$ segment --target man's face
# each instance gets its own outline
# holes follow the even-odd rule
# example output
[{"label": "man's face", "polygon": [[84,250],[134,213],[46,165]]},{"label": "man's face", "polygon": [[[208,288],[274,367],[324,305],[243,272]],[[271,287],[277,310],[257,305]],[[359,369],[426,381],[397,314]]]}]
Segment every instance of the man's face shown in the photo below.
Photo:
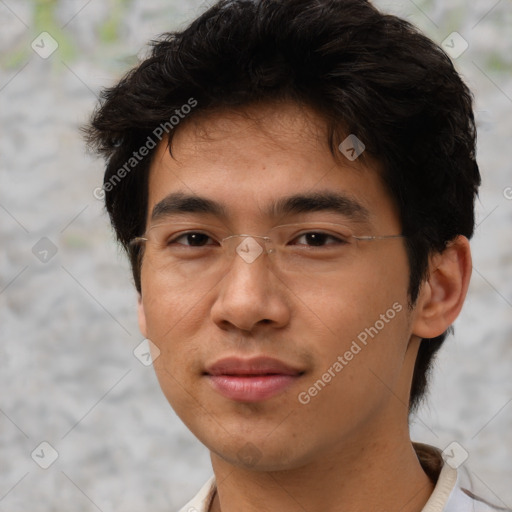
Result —
[{"label": "man's face", "polygon": [[[414,313],[407,308],[409,272],[403,238],[358,242],[351,257],[341,258],[336,268],[319,272],[305,262],[300,273],[279,266],[272,254],[263,253],[251,261],[233,250],[249,239],[242,237],[232,244],[233,256],[221,273],[213,271],[213,253],[181,264],[162,266],[151,260],[148,246],[142,265],[142,291],[138,317],[142,331],[161,351],[154,364],[161,387],[173,408],[193,433],[215,454],[234,464],[263,469],[291,468],[349,450],[360,450],[369,439],[387,435],[406,424],[408,396],[418,339],[411,337]],[[205,226],[220,226],[229,234],[265,235],[277,224],[337,222],[350,227],[356,235],[393,235],[402,232],[398,214],[376,171],[358,162],[334,160],[325,142],[325,126],[313,112],[290,104],[203,117],[179,127],[172,144],[172,157],[163,143],[158,148],[150,170],[148,225],[186,222],[205,233]],[[303,209],[286,208],[274,217],[270,207],[293,196],[313,197],[316,193],[342,196],[345,206],[338,209],[302,201]],[[198,209],[191,201],[177,213],[169,206],[171,193],[208,199],[222,205],[223,213]],[[187,245],[177,249],[196,250]],[[190,243],[186,236],[179,243]]]}]

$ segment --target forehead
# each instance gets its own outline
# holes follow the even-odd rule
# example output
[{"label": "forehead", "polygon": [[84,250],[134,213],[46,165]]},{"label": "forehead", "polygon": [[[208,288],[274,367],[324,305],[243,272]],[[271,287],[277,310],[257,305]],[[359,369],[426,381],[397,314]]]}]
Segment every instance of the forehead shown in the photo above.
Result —
[{"label": "forehead", "polygon": [[[318,158],[318,153],[327,153],[326,157],[330,160],[327,142],[325,121],[311,109],[303,105],[289,102],[275,102],[250,105],[242,108],[228,110],[226,109],[197,114],[186,120],[175,132],[171,143],[172,153],[177,163],[181,161],[200,159],[207,154],[210,165],[225,165],[231,163],[253,162],[256,158],[263,162],[268,158],[272,158],[274,162],[280,153],[284,159],[300,160],[306,164]],[[158,148],[165,154],[165,147]]]},{"label": "forehead", "polygon": [[172,140],[170,153],[166,142],[159,144],[150,169],[148,218],[159,203],[170,194],[193,195],[211,199],[224,206],[223,211],[227,216],[248,217],[269,215],[273,206],[286,198],[308,194],[340,194],[367,210],[370,217],[380,215],[383,210],[394,210],[393,204],[380,178],[380,169],[377,163],[367,158],[351,162],[341,154],[335,159],[328,145],[327,128],[324,119],[310,109],[291,103],[253,106],[238,110],[214,112],[186,120],[176,131]]}]

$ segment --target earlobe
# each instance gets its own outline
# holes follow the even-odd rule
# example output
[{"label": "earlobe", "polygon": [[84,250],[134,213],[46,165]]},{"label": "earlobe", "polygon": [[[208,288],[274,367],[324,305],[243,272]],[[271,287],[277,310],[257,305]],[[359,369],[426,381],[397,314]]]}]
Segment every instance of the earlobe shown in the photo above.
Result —
[{"label": "earlobe", "polygon": [[422,287],[416,307],[415,319],[413,323],[413,334],[423,338],[433,338],[445,332],[458,316],[464,302],[469,284],[472,268],[471,253],[468,239],[461,235],[450,242],[443,252],[433,255],[430,260],[428,278]]},{"label": "earlobe", "polygon": [[138,312],[138,322],[140,331],[144,338],[147,338],[147,329],[145,312],[141,294],[139,294],[138,297],[137,314]]}]

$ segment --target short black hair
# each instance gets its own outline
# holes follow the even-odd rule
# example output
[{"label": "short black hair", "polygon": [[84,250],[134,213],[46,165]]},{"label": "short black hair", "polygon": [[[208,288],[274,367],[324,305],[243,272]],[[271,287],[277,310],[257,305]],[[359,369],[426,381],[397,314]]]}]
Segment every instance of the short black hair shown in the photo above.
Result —
[{"label": "short black hair", "polygon": [[[474,228],[474,202],[481,178],[475,157],[476,133],[470,92],[442,49],[405,20],[381,12],[365,0],[220,0],[182,31],[165,33],[153,43],[150,55],[114,86],[103,91],[100,103],[86,131],[89,145],[104,156],[107,162],[104,180],[105,204],[117,236],[130,258],[136,287],[140,291],[140,249],[128,243],[144,232],[147,206],[148,173],[154,149],[150,149],[146,157],[132,162],[134,152],[146,145],[163,126],[169,143],[178,128],[171,119],[181,113],[184,105],[195,105],[188,118],[213,111],[234,109],[263,102],[291,101],[313,108],[327,123],[330,152],[339,156],[338,145],[344,136],[353,133],[365,144],[367,153],[381,164],[384,183],[398,208],[406,243],[410,274],[409,291],[410,306],[414,305],[428,269],[429,256],[444,249],[457,235],[472,236]],[[449,331],[437,337],[421,340],[410,393],[410,412],[415,410],[425,392],[434,357]]]}]

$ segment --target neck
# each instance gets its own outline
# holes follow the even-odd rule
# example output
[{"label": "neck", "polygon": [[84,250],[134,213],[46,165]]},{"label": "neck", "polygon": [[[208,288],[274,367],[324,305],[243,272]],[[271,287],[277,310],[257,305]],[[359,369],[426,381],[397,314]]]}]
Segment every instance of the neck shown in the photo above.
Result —
[{"label": "neck", "polygon": [[329,457],[323,456],[301,467],[272,472],[254,471],[235,467],[212,453],[212,463],[217,483],[217,491],[212,503],[211,512],[253,512],[269,512],[280,510],[291,512],[302,512],[312,510],[322,510],[326,512],[339,512],[343,511],[360,512],[371,510],[399,510],[403,512],[420,512],[433,491],[433,485],[422,469],[406,431],[402,436],[391,439],[373,437],[371,443],[362,444],[344,443],[345,450],[333,450]]}]

